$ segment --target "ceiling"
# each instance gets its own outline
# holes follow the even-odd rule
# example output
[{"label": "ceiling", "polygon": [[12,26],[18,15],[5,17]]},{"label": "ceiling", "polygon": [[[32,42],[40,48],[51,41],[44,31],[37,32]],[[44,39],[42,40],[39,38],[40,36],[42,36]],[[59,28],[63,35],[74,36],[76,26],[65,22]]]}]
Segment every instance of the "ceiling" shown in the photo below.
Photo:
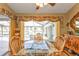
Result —
[{"label": "ceiling", "polygon": [[31,14],[36,13],[65,13],[69,11],[75,4],[76,3],[56,3],[55,6],[51,7],[50,7],[47,5],[43,7],[38,10],[36,10],[36,6],[35,3],[8,3],[8,6],[13,9],[16,13],[33,13]]}]

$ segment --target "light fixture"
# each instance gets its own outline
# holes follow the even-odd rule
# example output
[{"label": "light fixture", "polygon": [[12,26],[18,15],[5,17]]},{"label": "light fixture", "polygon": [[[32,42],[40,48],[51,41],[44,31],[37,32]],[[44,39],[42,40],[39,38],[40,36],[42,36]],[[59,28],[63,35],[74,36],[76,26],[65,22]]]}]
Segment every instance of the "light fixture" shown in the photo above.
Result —
[{"label": "light fixture", "polygon": [[45,5],[42,3],[36,3],[36,6],[43,7]]},{"label": "light fixture", "polygon": [[40,7],[44,7],[46,5],[54,6],[56,4],[54,3],[36,3],[36,7],[37,11]]},{"label": "light fixture", "polygon": [[42,4],[47,5],[49,3],[44,3]]}]

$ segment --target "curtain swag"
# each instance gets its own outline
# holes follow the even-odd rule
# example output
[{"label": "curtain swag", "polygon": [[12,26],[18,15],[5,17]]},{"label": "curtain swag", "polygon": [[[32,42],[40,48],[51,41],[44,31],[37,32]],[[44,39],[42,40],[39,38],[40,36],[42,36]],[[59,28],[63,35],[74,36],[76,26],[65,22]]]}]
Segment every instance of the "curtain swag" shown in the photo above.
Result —
[{"label": "curtain swag", "polygon": [[58,16],[18,16],[19,20],[26,21],[31,21],[29,20],[38,21],[44,21],[48,20],[49,21],[54,21],[52,22],[57,21],[61,21],[60,17]]}]

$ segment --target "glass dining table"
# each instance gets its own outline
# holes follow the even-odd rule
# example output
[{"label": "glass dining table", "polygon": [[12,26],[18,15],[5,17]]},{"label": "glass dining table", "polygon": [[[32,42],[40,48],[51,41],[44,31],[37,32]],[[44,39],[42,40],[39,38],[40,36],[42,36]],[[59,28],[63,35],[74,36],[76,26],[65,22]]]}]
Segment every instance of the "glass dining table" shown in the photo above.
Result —
[{"label": "glass dining table", "polygon": [[52,52],[52,47],[54,50],[54,46],[50,47],[48,45],[53,45],[51,44],[49,42],[47,46],[46,41],[42,41],[44,42],[40,44],[34,43],[35,44],[31,43],[27,43],[27,41],[24,45],[24,48],[20,50],[17,54],[17,56],[47,56],[48,55],[51,50]]},{"label": "glass dining table", "polygon": [[47,50],[39,50],[27,49],[21,49],[17,54],[17,56],[48,56],[46,55],[50,52]]},{"label": "glass dining table", "polygon": [[48,49],[26,49],[24,48],[19,51],[16,55],[17,56],[48,56],[48,55],[57,51],[59,51],[53,46],[52,48]]},{"label": "glass dining table", "polygon": [[[36,49],[32,48],[29,47],[31,46],[26,46],[22,49],[15,55],[20,56],[49,56],[50,54],[54,54],[54,52],[60,53],[58,49],[55,47],[54,42],[53,44],[49,43],[48,44],[48,48],[44,47],[43,48],[42,50],[41,48],[39,49],[34,48]],[[31,45],[30,43],[29,45]],[[27,44],[26,43],[26,45],[27,45]],[[26,48],[27,47],[29,48]]]}]

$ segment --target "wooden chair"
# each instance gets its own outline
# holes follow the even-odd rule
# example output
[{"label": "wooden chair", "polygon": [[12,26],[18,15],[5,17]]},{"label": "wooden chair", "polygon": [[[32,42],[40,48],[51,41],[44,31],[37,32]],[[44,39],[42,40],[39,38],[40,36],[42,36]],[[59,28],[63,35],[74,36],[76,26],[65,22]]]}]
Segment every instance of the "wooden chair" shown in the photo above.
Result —
[{"label": "wooden chair", "polygon": [[20,49],[20,38],[16,39],[16,38],[17,37],[13,36],[10,43],[11,55],[16,55],[17,53]]},{"label": "wooden chair", "polygon": [[[72,35],[71,34],[70,39],[67,40],[65,46],[65,48],[68,48],[63,51],[68,55],[71,56],[78,54],[79,54],[79,37],[74,35]],[[74,52],[74,53],[73,54],[73,52]]]},{"label": "wooden chair", "polygon": [[65,44],[65,39],[64,41],[63,37],[60,37],[60,36],[56,38],[56,42],[54,43],[54,47],[51,48],[55,50],[51,53],[49,53],[49,56],[59,56],[64,55],[63,49]]}]

